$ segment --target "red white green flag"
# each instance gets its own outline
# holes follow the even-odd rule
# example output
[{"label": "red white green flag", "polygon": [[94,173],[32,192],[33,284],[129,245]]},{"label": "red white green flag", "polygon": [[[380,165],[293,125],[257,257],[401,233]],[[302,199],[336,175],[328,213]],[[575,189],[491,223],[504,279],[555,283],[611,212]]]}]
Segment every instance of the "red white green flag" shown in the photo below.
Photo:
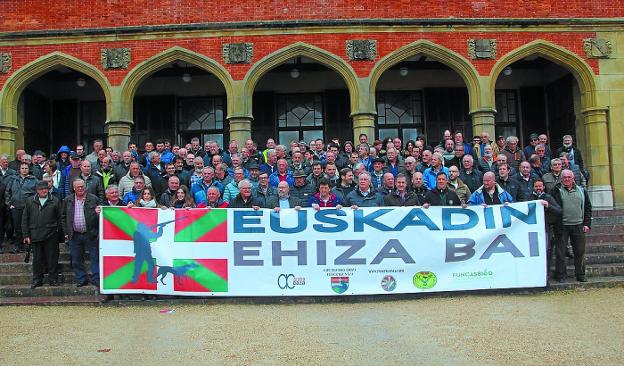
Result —
[{"label": "red white green flag", "polygon": [[[141,269],[141,273],[136,283],[131,282],[134,272],[134,256],[103,256],[103,263],[102,273],[103,281],[103,289],[107,290],[120,289],[127,290],[131,289],[144,290],[157,290],[157,284],[148,282],[147,273],[147,263],[144,262]],[[152,275],[156,276],[156,269]]]},{"label": "red white green flag", "polygon": [[195,209],[193,210],[175,210],[175,227],[174,242],[212,242],[227,243],[227,211],[224,209]]},{"label": "red white green flag", "polygon": [[[103,219],[103,226],[102,228],[104,240],[133,240],[133,236],[139,222],[141,222],[149,226],[157,225],[158,219],[159,209],[143,209],[123,207],[104,207],[102,211]],[[152,231],[156,231],[158,229],[153,227]]]},{"label": "red white green flag", "polygon": [[175,272],[174,279],[174,290],[188,292],[228,292],[228,270],[227,259],[174,259],[173,266]]}]

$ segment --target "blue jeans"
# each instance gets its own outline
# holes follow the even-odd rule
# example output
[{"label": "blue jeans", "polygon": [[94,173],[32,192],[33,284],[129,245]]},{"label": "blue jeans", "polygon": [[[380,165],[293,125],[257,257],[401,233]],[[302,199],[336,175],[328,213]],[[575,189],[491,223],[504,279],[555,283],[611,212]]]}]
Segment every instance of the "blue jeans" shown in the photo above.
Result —
[{"label": "blue jeans", "polygon": [[72,239],[69,242],[70,252],[72,260],[72,268],[74,272],[76,283],[85,283],[88,279],[85,270],[84,255],[85,257],[85,249],[89,252],[91,276],[91,283],[99,287],[99,248],[97,239],[89,239],[86,234],[74,232]]}]

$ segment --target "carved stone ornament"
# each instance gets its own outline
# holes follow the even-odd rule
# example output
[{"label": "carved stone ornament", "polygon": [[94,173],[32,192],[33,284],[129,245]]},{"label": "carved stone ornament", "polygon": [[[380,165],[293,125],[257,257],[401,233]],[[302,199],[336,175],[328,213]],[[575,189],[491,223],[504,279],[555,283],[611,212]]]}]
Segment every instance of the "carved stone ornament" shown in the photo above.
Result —
[{"label": "carved stone ornament", "polygon": [[612,53],[612,45],[611,41],[605,39],[595,38],[587,38],[589,39],[584,39],[584,43],[583,47],[586,54],[588,58],[609,58]]},{"label": "carved stone ornament", "polygon": [[10,53],[0,53],[0,74],[4,73],[8,73],[11,70],[12,66],[12,54]]},{"label": "carved stone ornament", "polygon": [[112,48],[110,49],[101,49],[101,61],[102,65],[105,70],[114,69],[127,69],[129,64],[130,64],[131,58],[130,48]]},{"label": "carved stone ornament", "polygon": [[253,43],[228,43],[223,45],[223,54],[224,62],[228,64],[249,64],[253,56]]},{"label": "carved stone ornament", "polygon": [[468,53],[472,59],[495,59],[497,52],[497,44],[495,39],[469,39],[467,45],[468,43]]},{"label": "carved stone ornament", "polygon": [[351,61],[373,61],[377,54],[377,40],[346,40],[346,51],[348,56]]}]

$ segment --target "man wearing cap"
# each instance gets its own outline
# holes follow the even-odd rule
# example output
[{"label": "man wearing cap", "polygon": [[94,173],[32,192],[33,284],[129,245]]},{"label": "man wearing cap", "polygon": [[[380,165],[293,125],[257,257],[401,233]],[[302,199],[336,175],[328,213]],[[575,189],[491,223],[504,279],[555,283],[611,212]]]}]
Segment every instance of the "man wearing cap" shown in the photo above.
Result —
[{"label": "man wearing cap", "polygon": [[531,133],[529,136],[529,145],[526,146],[523,151],[525,156],[527,159],[531,157],[531,155],[535,154],[535,147],[538,145],[539,141],[539,137],[537,133]]},{"label": "man wearing cap", "polygon": [[255,160],[250,159],[246,167],[250,175],[246,178],[251,182],[253,188],[255,189],[257,187],[259,180],[259,175],[260,171],[259,166]]},{"label": "man wearing cap", "polygon": [[58,286],[57,282],[59,250],[58,232],[61,230],[60,221],[62,210],[60,200],[49,193],[48,183],[44,181],[39,181],[36,186],[37,193],[34,197],[27,199],[22,217],[21,225],[24,243],[31,246],[33,254],[33,278],[31,288],[42,287],[44,272],[47,267],[48,273],[48,278],[50,286]]},{"label": "man wearing cap", "polygon": [[383,185],[383,178],[384,174],[388,172],[387,168],[385,166],[385,159],[378,157],[372,160],[372,170],[370,173],[371,179],[371,183],[374,189],[380,189]]},{"label": "man wearing cap", "polygon": [[70,164],[62,171],[60,184],[61,194],[63,198],[70,194],[71,191],[70,186],[72,181],[76,178],[80,176],[81,172],[80,165],[81,167],[81,162],[80,158],[76,152],[71,151],[69,157],[70,155]]},{"label": "man wearing cap", "polygon": [[316,192],[315,188],[312,184],[307,181],[307,175],[304,170],[300,169],[299,170],[295,170],[293,174],[294,182],[293,186],[290,190],[290,195],[299,201],[300,203],[299,205],[303,207],[307,207],[309,199]]}]

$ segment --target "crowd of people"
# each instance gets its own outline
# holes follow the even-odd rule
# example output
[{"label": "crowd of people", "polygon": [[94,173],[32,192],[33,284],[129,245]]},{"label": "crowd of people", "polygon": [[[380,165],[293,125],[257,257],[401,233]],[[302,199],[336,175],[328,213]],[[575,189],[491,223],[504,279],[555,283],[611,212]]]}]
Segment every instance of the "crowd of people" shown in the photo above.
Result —
[{"label": "crowd of people", "polygon": [[[554,151],[550,149],[547,135],[532,134],[528,144],[522,149],[518,138],[500,136],[493,142],[486,131],[466,142],[461,132],[452,133],[446,130],[440,143],[428,141],[422,136],[404,143],[398,138],[370,141],[367,135],[361,134],[357,142],[337,140],[292,141],[288,146],[278,144],[270,137],[262,150],[251,138],[242,145],[233,140],[223,149],[216,141],[208,141],[202,146],[197,137],[182,147],[165,139],[146,143],[141,150],[133,142],[122,152],[105,147],[102,140],[95,140],[89,155],[81,144],[72,149],[63,145],[54,155],[37,150],[30,154],[18,149],[12,161],[4,154],[0,158],[0,237],[13,244],[14,252],[33,251],[33,288],[41,286],[46,272],[50,285],[58,285],[59,242],[68,242],[76,286],[99,284],[98,251],[98,216],[102,206],[118,206],[160,208],[268,208],[278,211],[286,208],[318,210],[325,207],[346,208],[389,206],[454,206],[506,204],[519,201],[539,200],[546,209],[547,233],[556,254],[554,279],[564,282],[568,240],[572,245],[576,279],[585,282],[585,233],[590,230],[591,208],[586,189],[589,176],[584,166],[582,156],[569,135],[563,136],[562,147]],[[90,270],[86,271],[84,258],[87,251],[90,257]]]}]

